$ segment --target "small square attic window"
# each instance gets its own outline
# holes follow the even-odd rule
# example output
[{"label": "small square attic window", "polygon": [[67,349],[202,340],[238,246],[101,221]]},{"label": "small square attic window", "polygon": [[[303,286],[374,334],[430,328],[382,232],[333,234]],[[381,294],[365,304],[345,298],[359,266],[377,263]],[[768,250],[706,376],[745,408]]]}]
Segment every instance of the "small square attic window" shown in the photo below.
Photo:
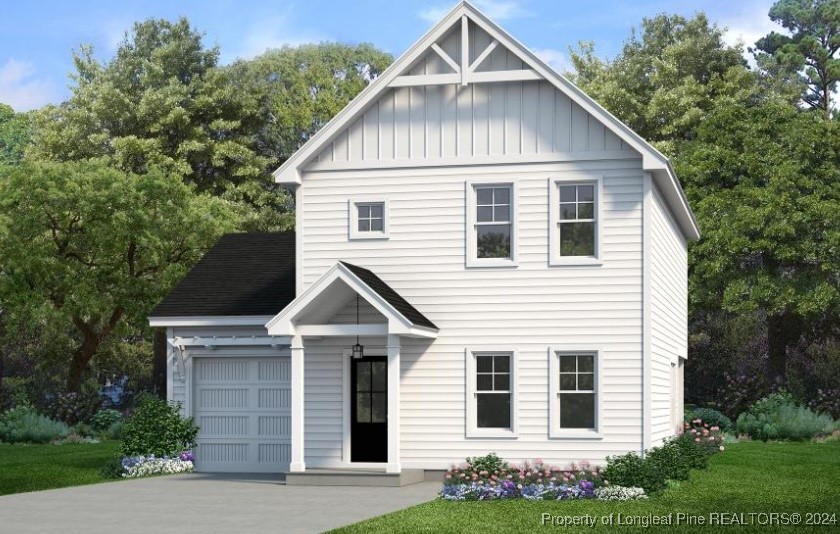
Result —
[{"label": "small square attic window", "polygon": [[388,200],[351,200],[349,203],[349,237],[351,240],[374,239],[388,239]]}]

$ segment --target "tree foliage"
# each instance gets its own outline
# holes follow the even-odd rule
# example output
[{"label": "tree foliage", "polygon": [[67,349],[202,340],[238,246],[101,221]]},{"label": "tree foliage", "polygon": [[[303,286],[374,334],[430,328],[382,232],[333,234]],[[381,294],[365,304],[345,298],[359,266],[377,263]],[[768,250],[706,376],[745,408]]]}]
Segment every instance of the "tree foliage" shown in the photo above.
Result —
[{"label": "tree foliage", "polygon": [[840,140],[839,125],[815,113],[805,113],[782,101],[750,107],[728,105],[717,108],[697,130],[697,139],[685,147],[676,163],[703,232],[703,238],[690,249],[690,293],[693,306],[742,313],[763,310],[767,315],[771,372],[774,377],[784,376],[786,349],[799,340],[805,325],[824,321],[840,311]]},{"label": "tree foliage", "polygon": [[23,158],[25,150],[30,140],[30,121],[28,113],[15,113],[13,109],[7,105],[0,103],[0,167],[19,164]]},{"label": "tree foliage", "polygon": [[251,60],[238,62],[230,67],[232,77],[240,89],[258,97],[260,104],[260,127],[257,133],[257,151],[277,167],[343,108],[393,61],[392,56],[366,43],[353,46],[336,43],[320,43],[271,50]]},{"label": "tree foliage", "polygon": [[570,54],[576,72],[572,77],[574,82],[640,135],[668,155],[677,154],[680,143],[692,138],[696,129],[719,101],[747,102],[757,98],[756,76],[748,70],[740,47],[726,45],[723,29],[709,22],[701,12],[690,19],[677,15],[664,14],[643,19],[639,36],[634,33],[626,42],[622,50],[613,61],[597,58],[593,45],[584,43]]},{"label": "tree foliage", "polygon": [[[789,31],[790,35],[772,32],[756,42],[757,54],[760,63],[771,69],[777,67],[776,74],[798,78],[804,87],[801,99],[810,108],[821,110],[827,115],[831,112],[833,94],[840,79],[840,59],[837,54],[840,49],[840,0],[778,0],[769,11],[770,19],[780,24]],[[771,62],[761,56],[770,56],[775,62]]]},{"label": "tree foliage", "polygon": [[6,312],[12,317],[74,333],[76,343],[71,356],[66,388],[78,392],[87,365],[104,343],[117,333],[137,333],[150,309],[222,233],[233,229],[237,220],[228,202],[206,195],[198,195],[178,177],[152,167],[144,174],[127,173],[94,162],[29,164],[14,168],[0,186],[0,290]]}]

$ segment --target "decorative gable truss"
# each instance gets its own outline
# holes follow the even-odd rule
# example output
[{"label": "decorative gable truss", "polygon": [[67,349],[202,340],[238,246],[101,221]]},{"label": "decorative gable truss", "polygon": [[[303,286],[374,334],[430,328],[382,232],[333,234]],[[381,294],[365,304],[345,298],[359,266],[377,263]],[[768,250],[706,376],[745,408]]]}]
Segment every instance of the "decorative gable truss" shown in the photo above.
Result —
[{"label": "decorative gable truss", "polygon": [[598,159],[642,158],[642,169],[651,173],[688,238],[699,237],[699,230],[668,159],[470,4],[463,0],[292,156],[274,174],[278,183],[301,184],[303,172],[318,171],[455,165],[573,161],[587,158],[582,153],[598,152]]}]

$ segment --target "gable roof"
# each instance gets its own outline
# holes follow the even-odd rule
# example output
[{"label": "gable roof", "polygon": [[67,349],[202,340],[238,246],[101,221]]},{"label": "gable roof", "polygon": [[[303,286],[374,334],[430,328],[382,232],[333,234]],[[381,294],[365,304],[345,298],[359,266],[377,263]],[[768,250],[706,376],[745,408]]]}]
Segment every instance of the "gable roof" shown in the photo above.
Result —
[{"label": "gable roof", "polygon": [[150,318],[211,316],[273,316],[295,299],[295,232],[278,233],[235,233],[222,236],[214,245],[150,314]]},{"label": "gable roof", "polygon": [[304,320],[314,310],[321,315],[330,313],[331,306],[342,306],[342,300],[352,294],[356,294],[362,297],[387,319],[389,333],[418,337],[436,337],[438,330],[437,326],[427,318],[374,273],[367,269],[341,261],[338,261],[316,281],[310,285],[304,292],[264,325],[270,335],[294,335],[299,321]]},{"label": "gable roof", "polygon": [[[474,23],[530,67],[530,71],[516,71],[525,79],[543,79],[549,82],[587,112],[604,124],[606,128],[641,155],[644,170],[649,171],[663,194],[686,237],[690,239],[699,238],[699,229],[670,161],[661,153],[568,80],[555,71],[518,41],[467,1],[462,0],[437,24],[422,37],[276,170],[272,173],[278,183],[301,184],[301,169],[316,157],[321,149],[333,141],[343,130],[355,120],[402,75],[419,59],[431,50],[440,53],[435,47],[438,40],[460,24],[466,27],[467,21]],[[461,77],[462,84],[467,78]]]},{"label": "gable roof", "polygon": [[437,329],[436,325],[422,314],[400,295],[370,270],[341,261],[340,263],[346,267],[371,289],[396,310],[415,325],[422,326],[428,328]]}]

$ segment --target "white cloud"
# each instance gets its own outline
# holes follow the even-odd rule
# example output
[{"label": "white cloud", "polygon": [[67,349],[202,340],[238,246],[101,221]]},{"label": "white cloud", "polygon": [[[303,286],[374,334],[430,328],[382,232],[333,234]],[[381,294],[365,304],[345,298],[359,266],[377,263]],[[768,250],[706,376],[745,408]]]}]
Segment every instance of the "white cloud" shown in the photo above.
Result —
[{"label": "white cloud", "polygon": [[292,25],[287,17],[275,17],[269,20],[265,20],[243,32],[245,37],[238,50],[231,54],[222,53],[222,63],[227,63],[235,59],[250,59],[256,56],[263,54],[266,50],[280,48],[284,46],[296,46],[309,43],[317,43],[323,41],[331,40],[329,36],[316,31],[299,29]]},{"label": "white cloud", "polygon": [[767,15],[774,0],[755,0],[738,4],[732,15],[717,21],[719,25],[727,28],[724,38],[727,44],[734,46],[740,43],[744,48],[745,55],[752,61],[752,55],[746,49],[755,46],[755,42],[772,31],[787,33],[785,29],[771,20]]},{"label": "white cloud", "polygon": [[532,49],[533,53],[545,62],[557,72],[563,74],[563,73],[571,70],[571,63],[566,54],[559,50],[550,48],[545,48],[541,49]]},{"label": "white cloud", "polygon": [[[474,3],[477,8],[483,12],[490,18],[498,21],[524,17],[531,14],[516,0],[475,0]],[[452,8],[451,4],[444,6],[436,6],[425,8],[417,14],[423,19],[434,24],[441,20]]]},{"label": "white cloud", "polygon": [[9,58],[0,68],[0,102],[7,104],[17,111],[24,111],[40,107],[48,103],[56,101],[58,97],[56,89],[49,79],[35,77],[36,69],[33,63]]}]

